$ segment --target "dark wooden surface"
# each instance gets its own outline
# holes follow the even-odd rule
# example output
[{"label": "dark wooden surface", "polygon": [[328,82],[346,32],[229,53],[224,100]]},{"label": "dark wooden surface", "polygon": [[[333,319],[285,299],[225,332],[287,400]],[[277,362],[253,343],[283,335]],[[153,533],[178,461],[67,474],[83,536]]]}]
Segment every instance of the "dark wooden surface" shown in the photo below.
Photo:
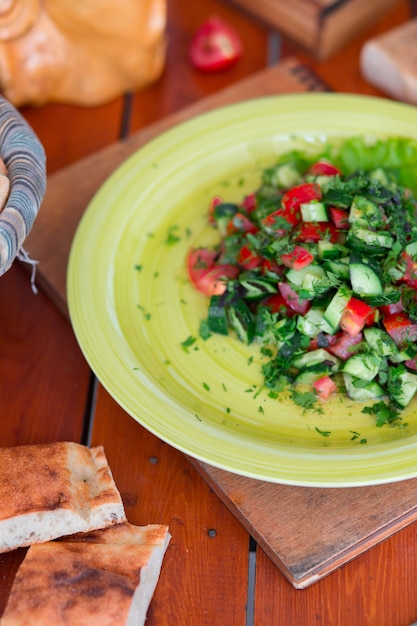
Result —
[{"label": "dark wooden surface", "polygon": [[[306,626],[324,624],[335,626],[406,626],[417,619],[417,528],[414,523],[305,591],[295,590],[261,549],[256,550],[256,578],[248,577],[250,558],[248,534],[182,455],[154,437],[125,414],[99,385],[91,386],[91,375],[77,345],[68,321],[43,292],[33,296],[26,272],[17,264],[0,280],[0,407],[0,446],[67,439],[86,442],[90,425],[92,444],[103,443],[131,523],[168,522],[173,536],[149,613],[148,626],[175,624],[205,625]],[[165,72],[158,84],[133,96],[131,131],[137,130],[264,67],[267,59],[267,32],[264,26],[228,5],[212,0],[201,0],[190,12],[188,0],[169,0],[169,54]],[[119,139],[125,102],[121,99],[94,110],[56,104],[22,111],[45,145],[51,173]],[[187,47],[192,32],[210,13],[217,13],[235,25],[244,41],[245,55],[232,71],[214,77],[197,74],[188,64]],[[283,54],[296,54],[336,91],[381,95],[361,79],[358,63],[359,50],[365,39],[406,20],[410,13],[406,2],[329,60],[321,63],[311,60],[289,42],[284,42]],[[15,571],[24,552],[0,555],[0,615]]]}]

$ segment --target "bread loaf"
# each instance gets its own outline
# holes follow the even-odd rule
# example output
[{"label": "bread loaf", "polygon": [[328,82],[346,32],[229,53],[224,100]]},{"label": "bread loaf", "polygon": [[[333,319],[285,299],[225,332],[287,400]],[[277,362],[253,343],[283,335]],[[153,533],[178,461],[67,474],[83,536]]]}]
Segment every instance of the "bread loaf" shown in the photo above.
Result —
[{"label": "bread loaf", "polygon": [[116,487],[102,447],[88,448],[79,444],[70,442],[59,442],[47,444],[20,446],[8,448],[0,448],[0,553],[37,543],[51,540],[61,536],[106,527],[126,520],[123,504],[119,493]]},{"label": "bread loaf", "polygon": [[141,527],[123,523],[112,527],[84,535],[77,535],[30,547],[15,579],[7,605],[1,622],[2,626],[106,626],[143,626],[149,605],[158,580],[163,559],[170,537],[167,526],[153,525]]}]

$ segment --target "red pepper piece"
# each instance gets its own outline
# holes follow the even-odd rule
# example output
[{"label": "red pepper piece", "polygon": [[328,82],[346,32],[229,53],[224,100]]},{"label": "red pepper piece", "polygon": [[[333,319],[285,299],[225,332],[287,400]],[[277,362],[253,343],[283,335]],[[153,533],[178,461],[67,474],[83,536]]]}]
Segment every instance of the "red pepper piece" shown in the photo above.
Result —
[{"label": "red pepper piece", "polygon": [[299,270],[311,264],[315,257],[305,248],[301,246],[295,246],[293,251],[282,255],[280,260],[285,266],[295,270]]},{"label": "red pepper piece", "polygon": [[242,203],[242,207],[245,211],[249,213],[255,210],[257,206],[257,201],[255,193],[252,193],[245,196],[243,201]]},{"label": "red pepper piece", "polygon": [[191,62],[196,69],[206,73],[213,73],[223,71],[228,69],[235,65],[241,57],[243,49],[241,41],[235,29],[218,17],[214,16],[205,21],[196,32],[191,42],[189,53]]},{"label": "red pepper piece", "polygon": [[366,303],[356,298],[351,297],[342,315],[340,326],[345,332],[354,337],[360,333],[364,326],[371,321],[374,322],[375,309]]}]

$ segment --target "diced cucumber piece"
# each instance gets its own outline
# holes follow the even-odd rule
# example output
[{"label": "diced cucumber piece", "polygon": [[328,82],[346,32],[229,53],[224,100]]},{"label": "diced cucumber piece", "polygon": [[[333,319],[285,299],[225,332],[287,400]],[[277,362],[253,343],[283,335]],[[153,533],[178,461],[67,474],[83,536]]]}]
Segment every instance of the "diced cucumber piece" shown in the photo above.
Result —
[{"label": "diced cucumber piece", "polygon": [[310,385],[312,384],[324,376],[331,374],[332,370],[329,368],[324,368],[320,371],[308,370],[308,369],[301,372],[297,375],[294,381],[294,385]]},{"label": "diced cucumber piece", "polygon": [[207,323],[210,331],[219,334],[228,335],[228,323],[227,312],[226,308],[223,303],[224,300],[218,295],[213,295],[210,300]]},{"label": "diced cucumber piece", "polygon": [[362,402],[366,402],[372,400],[382,399],[386,395],[383,389],[379,383],[373,380],[371,381],[365,381],[343,372],[343,378],[347,394],[351,399]]},{"label": "diced cucumber piece", "polygon": [[338,259],[345,256],[347,252],[347,248],[341,244],[333,243],[324,239],[318,241],[317,245],[318,257],[323,260],[334,259]]},{"label": "diced cucumber piece", "polygon": [[414,344],[412,344],[399,351],[390,356],[390,360],[394,363],[401,363],[408,360],[415,358],[417,353],[417,346]]},{"label": "diced cucumber piece", "polygon": [[358,224],[360,223],[368,225],[380,220],[381,216],[381,213],[378,205],[364,196],[356,195],[353,199],[350,207],[348,221],[352,224]]},{"label": "diced cucumber piece", "polygon": [[378,181],[382,185],[385,187],[389,187],[392,181],[391,181],[389,176],[387,172],[382,168],[376,168],[373,170],[368,174],[370,179]]},{"label": "diced cucumber piece", "polygon": [[301,215],[304,222],[328,222],[328,216],[325,204],[319,201],[315,200],[307,203],[302,203],[300,206]]},{"label": "diced cucumber piece", "polygon": [[350,232],[349,230],[348,239],[353,237],[369,246],[389,249],[393,247],[394,239],[388,232],[384,231],[374,231],[369,229],[364,226],[360,227],[352,225]]},{"label": "diced cucumber piece", "polygon": [[240,300],[228,308],[228,317],[230,325],[236,333],[239,339],[243,342],[249,344],[252,342],[255,334],[255,318],[251,311],[244,301]]},{"label": "diced cucumber piece", "polygon": [[361,353],[352,355],[343,365],[342,371],[355,377],[366,381],[370,381],[374,379],[378,373],[383,361],[381,357],[374,353]]},{"label": "diced cucumber piece", "polygon": [[350,276],[349,261],[349,257],[344,257],[340,259],[330,260],[326,260],[323,265],[324,269],[328,272],[333,274],[342,280],[348,280]]},{"label": "diced cucumber piece", "polygon": [[352,253],[350,259],[349,267],[350,273],[350,281],[354,292],[359,295],[368,295],[375,296],[383,293],[384,289],[380,270],[377,264],[373,261],[363,256]]},{"label": "diced cucumber piece", "polygon": [[259,299],[271,294],[277,293],[278,289],[276,283],[253,275],[244,273],[239,276],[239,282],[245,289],[245,299],[250,300],[254,300]]},{"label": "diced cucumber piece", "polygon": [[302,178],[300,173],[294,163],[287,162],[278,165],[275,167],[267,170],[268,178],[265,182],[279,188],[288,189],[298,184]]},{"label": "diced cucumber piece", "polygon": [[292,364],[298,369],[304,369],[317,364],[325,362],[329,363],[329,367],[332,372],[339,370],[340,361],[339,359],[322,348],[318,348],[320,349],[310,351],[303,354],[293,360]]},{"label": "diced cucumber piece", "polygon": [[345,286],[341,286],[333,297],[323,314],[323,318],[328,324],[332,330],[331,334],[334,334],[338,328],[341,320],[342,315],[351,297],[351,291]]},{"label": "diced cucumber piece", "polygon": [[316,337],[320,332],[331,333],[333,332],[330,326],[323,317],[324,309],[316,307],[312,307],[304,316],[299,316],[297,320],[297,329],[304,334],[312,338]]},{"label": "diced cucumber piece", "polygon": [[364,329],[363,333],[366,340],[370,347],[381,357],[391,357],[398,353],[398,349],[392,337],[384,330],[376,327],[370,327]]},{"label": "diced cucumber piece", "polygon": [[304,290],[306,297],[313,297],[321,294],[328,290],[330,286],[330,282],[323,267],[322,267],[313,263],[299,270],[289,269],[286,276],[289,282],[293,284],[299,291]]},{"label": "diced cucumber piece", "polygon": [[405,408],[410,403],[417,391],[417,375],[409,371],[402,365],[395,367],[391,367],[389,370],[388,387],[388,392],[391,399],[398,407]]}]

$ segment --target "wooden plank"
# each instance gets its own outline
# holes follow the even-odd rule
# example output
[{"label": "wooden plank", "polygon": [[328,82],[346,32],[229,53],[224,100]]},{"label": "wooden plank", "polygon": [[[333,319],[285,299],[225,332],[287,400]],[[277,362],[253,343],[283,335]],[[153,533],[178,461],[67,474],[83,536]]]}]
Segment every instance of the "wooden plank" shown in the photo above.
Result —
[{"label": "wooden plank", "polygon": [[149,611],[145,626],[159,626],[163,624],[212,625],[246,624],[246,616],[249,536],[239,522],[191,466],[184,455],[161,441],[131,419],[100,386],[97,400],[92,438],[92,445],[104,445],[114,478],[124,503],[128,520],[135,524],[161,523],[168,524],[172,538],[165,556],[160,578]]}]

